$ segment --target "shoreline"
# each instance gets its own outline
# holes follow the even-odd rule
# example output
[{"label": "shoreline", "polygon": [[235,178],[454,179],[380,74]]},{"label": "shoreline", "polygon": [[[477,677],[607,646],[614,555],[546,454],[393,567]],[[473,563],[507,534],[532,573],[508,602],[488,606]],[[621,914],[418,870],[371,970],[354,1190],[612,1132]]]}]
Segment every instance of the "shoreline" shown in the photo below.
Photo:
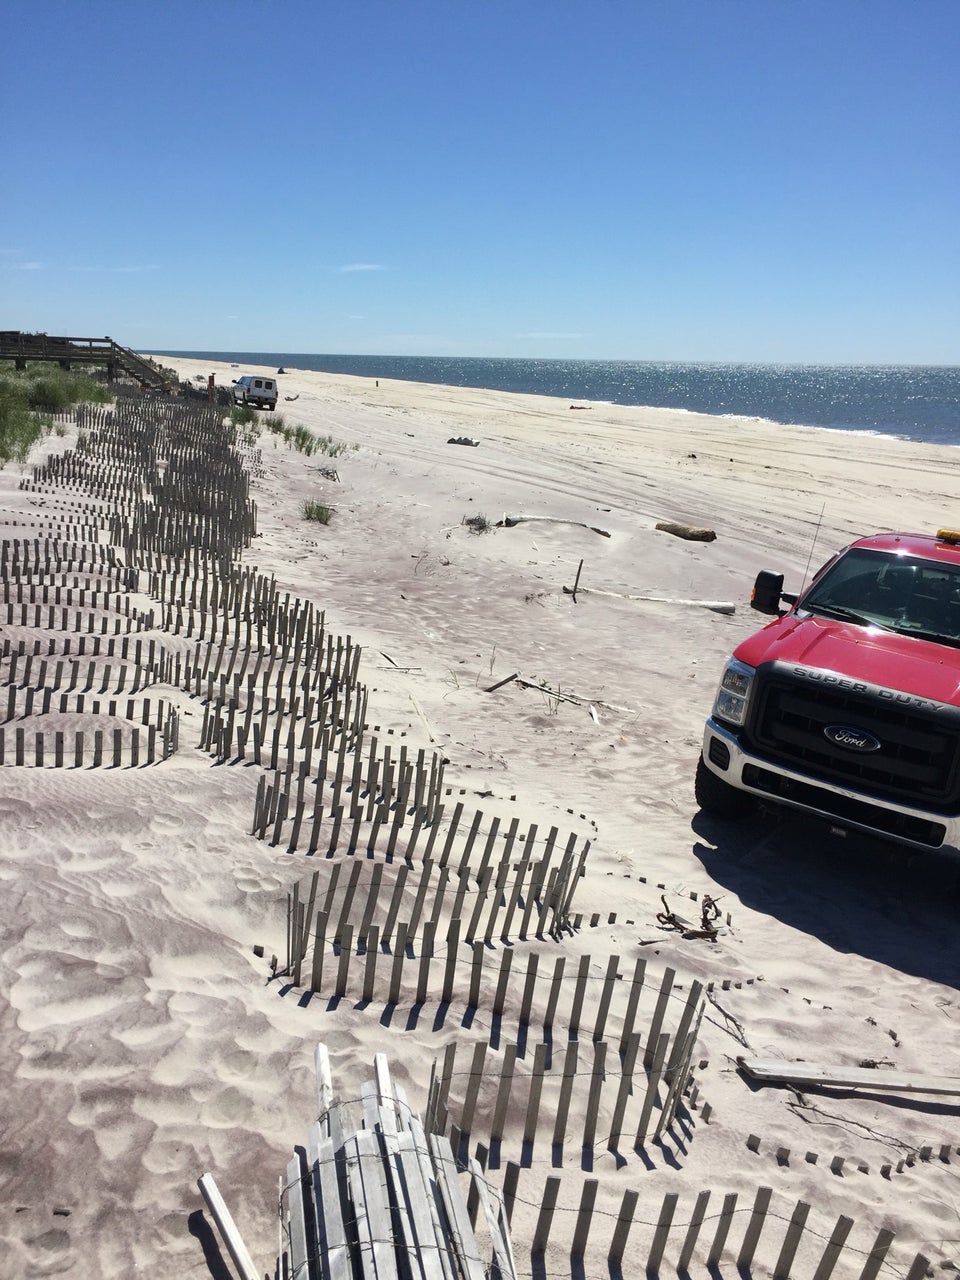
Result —
[{"label": "shoreline", "polygon": [[[189,1225],[201,1172],[213,1173],[258,1264],[273,1266],[277,1177],[314,1115],[313,1045],[328,1043],[336,1082],[363,1080],[381,1050],[418,1114],[448,1043],[463,1042],[451,1114],[460,1114],[471,1046],[488,1038],[488,1068],[477,1086],[475,1138],[487,1142],[506,1045],[518,1045],[502,1159],[522,1162],[512,1239],[524,1272],[546,1177],[560,1178],[560,1200],[545,1275],[569,1276],[569,1239],[587,1179],[596,1178],[599,1221],[591,1235],[585,1273],[599,1275],[624,1191],[643,1187],[647,1208],[634,1228],[639,1252],[665,1194],[680,1197],[666,1257],[674,1263],[700,1194],[711,1192],[711,1222],[727,1195],[739,1197],[731,1243],[739,1240],[759,1186],[774,1192],[757,1275],[772,1270],[783,1228],[799,1200],[812,1206],[795,1273],[811,1275],[839,1212],[852,1220],[850,1275],[884,1227],[898,1235],[890,1260],[904,1271],[915,1253],[948,1258],[956,1108],[892,1106],[881,1098],[750,1087],[735,1067],[741,1053],[855,1067],[865,1058],[904,1071],[950,1073],[954,1062],[942,1019],[960,1020],[960,974],[946,860],[904,858],[783,819],[723,827],[696,814],[691,782],[702,729],[726,655],[759,624],[746,603],[756,570],[778,565],[800,580],[818,524],[817,561],[868,528],[950,525],[960,498],[953,448],[878,437],[868,453],[846,432],[718,421],[716,416],[610,405],[579,415],[543,396],[294,371],[282,376],[279,414],[256,413],[259,438],[240,448],[258,525],[239,563],[322,615],[329,635],[358,646],[370,733],[393,750],[445,759],[445,823],[461,805],[464,831],[476,811],[531,848],[552,830],[591,840],[575,902],[581,925],[557,938],[490,938],[491,965],[512,954],[516,980],[495,1017],[496,978],[473,1013],[441,1013],[434,989],[418,1011],[421,951],[396,1007],[325,989],[310,998],[269,971],[270,954],[284,955],[287,894],[340,866],[396,876],[402,859],[310,854],[250,835],[259,786],[275,774],[247,758],[220,760],[202,737],[210,708],[206,685],[158,681],[145,690],[179,714],[177,751],[150,769],[20,767],[5,759],[0,917],[6,940],[0,963],[0,1068],[10,1083],[0,1115],[14,1159],[4,1168],[0,1242],[22,1275],[54,1262],[67,1279],[203,1269],[203,1251]],[[695,983],[713,984],[691,1061],[698,1095],[683,1102],[678,1125],[636,1151],[637,1114],[621,1145],[608,1143],[617,1104],[624,994],[642,960],[651,1003],[670,969],[678,985],[668,1006],[671,1030]],[[92,605],[98,627],[135,611],[143,636],[191,663],[203,586],[176,579],[142,572],[137,591]],[[32,470],[0,470],[0,518],[12,543],[25,517],[42,530],[84,504],[127,519],[126,498],[19,486]],[[586,1007],[576,1036],[521,1023],[524,969],[535,955],[547,976],[564,959],[563,1020],[582,965]],[[529,1160],[521,1152],[536,1045],[551,1043],[556,1064],[577,1043],[582,1071],[569,1100],[569,1141],[558,1166],[552,1144],[561,1071],[546,1079]],[[657,920],[665,907],[695,919],[705,893],[720,901],[724,923],[715,941],[687,936]],[[19,613],[5,627],[10,640],[63,644],[59,617]],[[592,1038],[607,974],[615,998],[604,1074]],[[269,428],[281,417],[328,443],[326,452],[299,454]],[[654,528],[664,518],[715,528],[715,543],[686,543]],[[182,377],[239,375],[226,364],[169,358]],[[467,520],[504,512],[528,521],[475,534]],[[75,446],[74,427],[43,442],[43,457]],[[687,599],[735,601],[731,616],[682,605]],[[307,500],[334,510],[326,527],[303,519]],[[564,592],[583,566],[584,597],[574,603]],[[701,1274],[714,1227],[705,1228],[693,1274]],[[947,1146],[948,1158],[907,1160],[907,1153]],[[415,887],[425,861],[417,848],[408,870]],[[594,1096],[594,1138],[580,1150]],[[504,1165],[490,1162],[491,1186],[502,1187]],[[108,454],[108,485],[126,473]],[[474,449],[449,444],[461,434],[480,440]]]},{"label": "shoreline", "polygon": [[[391,373],[391,364],[416,366],[419,358],[365,356],[361,357],[330,357],[332,364],[340,361],[383,362],[383,369],[375,367],[368,371],[331,370],[330,376],[355,376],[372,380],[405,381],[424,386],[444,386],[450,389],[501,390],[508,394],[542,395],[553,400],[581,399],[589,403],[652,410],[665,409],[745,420],[756,418],[784,427],[803,426],[808,428],[886,436],[924,443],[960,443],[960,383],[951,389],[958,406],[950,425],[929,423],[925,426],[891,423],[857,423],[841,424],[797,417],[770,417],[758,412],[755,406],[739,411],[684,405],[659,404],[655,401],[620,400],[609,397],[531,387],[502,387],[415,376],[423,370],[412,369],[409,375]],[[500,360],[471,357],[466,361],[492,365],[566,364],[624,365],[628,367],[657,369],[667,367],[683,370],[757,370],[769,373],[786,370],[798,373],[806,371],[830,374],[869,372],[873,374],[915,373],[922,374],[960,374],[960,366],[925,366],[893,365],[859,366],[844,365],[714,364],[671,362],[542,361],[517,358]],[[235,357],[272,357],[255,365],[259,368],[282,367],[306,373],[325,371],[291,363],[280,353],[203,353],[168,357],[180,359],[210,359],[215,363],[229,365]],[[459,357],[423,357],[422,364],[449,362],[454,365]],[[322,360],[326,357],[293,352],[292,359],[302,358]],[[957,438],[951,440],[936,439],[945,429]],[[724,389],[724,398],[732,398],[729,389]]]}]

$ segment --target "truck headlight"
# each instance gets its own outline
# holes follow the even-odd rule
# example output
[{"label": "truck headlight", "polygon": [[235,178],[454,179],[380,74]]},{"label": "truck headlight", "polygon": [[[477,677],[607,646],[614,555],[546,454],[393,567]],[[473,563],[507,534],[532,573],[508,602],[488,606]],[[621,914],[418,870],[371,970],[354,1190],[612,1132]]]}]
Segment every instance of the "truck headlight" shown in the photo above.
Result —
[{"label": "truck headlight", "polygon": [[745,723],[750,691],[755,674],[754,668],[732,657],[728,662],[721,678],[714,705],[713,713],[717,718],[736,726],[741,726]]}]

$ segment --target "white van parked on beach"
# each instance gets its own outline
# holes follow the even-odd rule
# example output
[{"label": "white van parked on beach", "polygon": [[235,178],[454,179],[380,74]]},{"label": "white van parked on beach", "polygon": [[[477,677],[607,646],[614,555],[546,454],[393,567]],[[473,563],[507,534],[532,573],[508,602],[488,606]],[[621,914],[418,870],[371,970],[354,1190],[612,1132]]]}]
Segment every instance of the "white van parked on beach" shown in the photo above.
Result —
[{"label": "white van parked on beach", "polygon": [[274,379],[246,375],[233,382],[233,398],[235,404],[252,404],[259,408],[274,410],[277,402],[277,385]]}]

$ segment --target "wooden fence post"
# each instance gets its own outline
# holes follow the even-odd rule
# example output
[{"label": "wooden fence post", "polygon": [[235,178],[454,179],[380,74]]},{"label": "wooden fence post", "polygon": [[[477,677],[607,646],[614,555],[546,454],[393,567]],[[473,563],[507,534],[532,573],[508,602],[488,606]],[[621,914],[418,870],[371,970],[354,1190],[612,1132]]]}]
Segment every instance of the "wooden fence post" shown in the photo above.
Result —
[{"label": "wooden fence post", "polygon": [[664,1062],[669,1042],[669,1037],[665,1032],[659,1038],[653,1057],[648,1078],[647,1089],[637,1130],[634,1144],[635,1148],[644,1146],[649,1127],[649,1122],[657,1092],[662,1076]]},{"label": "wooden fence post", "polygon": [[539,1213],[530,1250],[533,1255],[544,1255],[547,1246],[559,1192],[561,1178],[554,1176],[548,1176],[546,1180]]},{"label": "wooden fence post", "polygon": [[875,1280],[894,1239],[894,1232],[882,1227],[878,1233],[873,1246],[868,1256],[860,1275],[859,1280]]},{"label": "wooden fence post", "polygon": [[459,941],[461,922],[458,916],[451,920],[446,939],[447,949],[447,956],[444,971],[443,985],[441,995],[441,1004],[448,1004],[452,998],[452,993],[455,977],[455,970],[458,957]]},{"label": "wooden fence post", "polygon": [[487,1046],[485,1042],[481,1041],[475,1045],[461,1116],[461,1131],[468,1135],[472,1132],[475,1109],[480,1086],[482,1082],[484,1065]]},{"label": "wooden fence post", "polygon": [[725,1195],[714,1239],[709,1251],[707,1261],[709,1267],[718,1264],[721,1258],[738,1200],[736,1192]]},{"label": "wooden fence post", "polygon": [[610,1261],[620,1263],[623,1257],[627,1240],[639,1197],[639,1192],[628,1188],[624,1193],[614,1233],[608,1255]]},{"label": "wooden fence post", "polygon": [[507,988],[513,958],[513,950],[505,949],[502,954],[500,972],[494,1000],[493,1011],[494,1016],[502,1016],[504,1008]]},{"label": "wooden fence post", "polygon": [[415,1002],[418,1006],[426,1003],[428,988],[430,962],[434,954],[435,925],[428,921],[424,926],[421,944],[421,953]]},{"label": "wooden fence post", "polygon": [[744,1269],[749,1269],[753,1261],[754,1256],[772,1196],[772,1187],[760,1186],[757,1191],[755,1200],[737,1259],[737,1266]]},{"label": "wooden fence post", "polygon": [[803,1231],[810,1209],[810,1205],[802,1201],[798,1201],[791,1216],[784,1238],[778,1258],[773,1270],[773,1280],[787,1280]]},{"label": "wooden fence post", "polygon": [[647,1039],[644,1051],[644,1066],[649,1067],[653,1061],[654,1053],[658,1044],[668,1000],[672,991],[676,976],[675,971],[668,967],[664,973],[653,1017],[649,1026]]},{"label": "wooden fence post", "polygon": [[665,1248],[679,1197],[676,1193],[667,1193],[664,1197],[653,1240],[645,1266],[648,1274],[658,1275]]},{"label": "wooden fence post", "polygon": [[618,980],[619,956],[610,956],[599,1002],[597,1017],[592,1037],[594,1042],[602,1040],[614,988],[614,984]]},{"label": "wooden fence post", "polygon": [[552,1140],[553,1145],[562,1147],[567,1123],[567,1119],[575,1076],[576,1077],[579,1046],[578,1040],[571,1040],[567,1045],[553,1135]]},{"label": "wooden fence post", "polygon": [[594,1044],[594,1057],[582,1139],[582,1146],[592,1148],[595,1140],[600,1098],[604,1077],[604,1066],[607,1047],[606,1042],[602,1041]]},{"label": "wooden fence post", "polygon": [[388,1004],[395,1005],[399,1002],[399,995],[401,983],[403,963],[407,944],[407,923],[400,923],[397,927],[397,935],[390,980],[388,999]]},{"label": "wooden fence post", "polygon": [[838,1219],[812,1280],[828,1280],[831,1276],[854,1223],[853,1219],[841,1215]]},{"label": "wooden fence post", "polygon": [[336,997],[345,997],[346,991],[349,965],[353,955],[353,927],[349,924],[344,927],[339,943],[340,953],[335,992]]},{"label": "wooden fence post", "polygon": [[537,1129],[543,1081],[546,1068],[546,1055],[548,1046],[543,1042],[536,1046],[524,1125],[523,1138],[523,1143],[533,1145]]},{"label": "wooden fence post", "polygon": [[543,1017],[543,1025],[545,1029],[552,1028],[559,998],[565,965],[565,958],[561,956],[556,959],[547,1003]]},{"label": "wooden fence post", "polygon": [[483,942],[472,942],[472,953],[471,974],[467,1008],[475,1010],[479,1008],[480,991],[485,947]]},{"label": "wooden fence post", "polygon": [[591,958],[588,954],[580,957],[569,1021],[569,1031],[572,1036],[578,1034],[586,984],[589,974]]},{"label": "wooden fence post", "polygon": [[311,991],[317,993],[321,992],[322,986],[323,965],[326,942],[326,929],[328,917],[324,910],[317,913],[315,931],[314,950],[311,981]]},{"label": "wooden fence post", "polygon": [[571,1251],[571,1255],[576,1258],[580,1258],[584,1256],[599,1184],[596,1178],[588,1178],[584,1182],[579,1206]]},{"label": "wooden fence post", "polygon": [[362,998],[365,1003],[371,1003],[374,997],[376,965],[379,951],[379,927],[373,924],[367,931],[365,939],[366,952]]},{"label": "wooden fence post", "polygon": [[511,1090],[517,1052],[517,1044],[508,1043],[505,1047],[499,1084],[490,1131],[491,1141],[502,1140],[504,1132],[508,1102]]}]

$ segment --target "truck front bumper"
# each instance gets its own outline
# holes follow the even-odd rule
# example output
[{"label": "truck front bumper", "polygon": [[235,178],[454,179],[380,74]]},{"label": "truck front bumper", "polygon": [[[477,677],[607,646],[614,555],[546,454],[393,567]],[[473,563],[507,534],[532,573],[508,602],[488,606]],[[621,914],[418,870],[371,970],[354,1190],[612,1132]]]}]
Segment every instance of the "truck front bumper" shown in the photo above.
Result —
[{"label": "truck front bumper", "polygon": [[745,750],[734,732],[711,717],[706,723],[703,740],[703,761],[710,770],[729,785],[760,798],[810,813],[842,827],[860,830],[883,838],[923,849],[960,848],[960,815],[946,815],[877,798],[785,767]]}]

